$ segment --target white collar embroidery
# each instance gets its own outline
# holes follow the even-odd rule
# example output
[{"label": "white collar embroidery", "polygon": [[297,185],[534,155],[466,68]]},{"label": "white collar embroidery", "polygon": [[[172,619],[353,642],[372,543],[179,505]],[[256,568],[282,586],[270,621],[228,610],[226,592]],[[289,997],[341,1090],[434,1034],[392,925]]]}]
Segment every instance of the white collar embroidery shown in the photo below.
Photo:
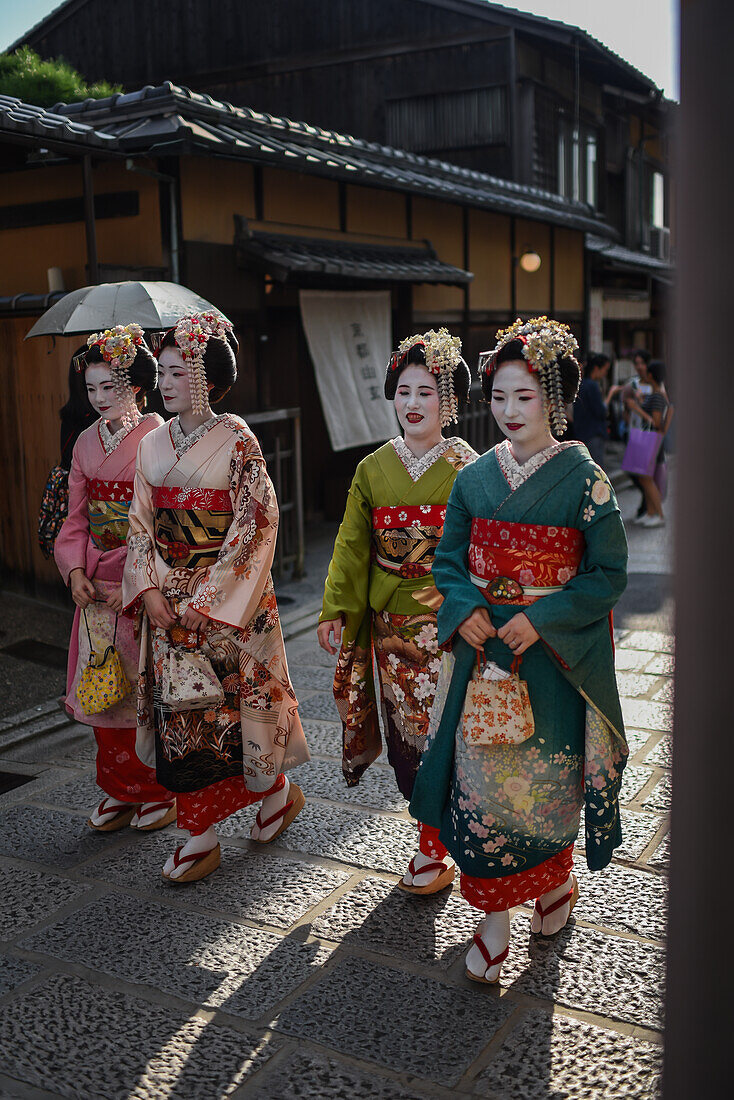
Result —
[{"label": "white collar embroidery", "polygon": [[174,448],[179,458],[206,434],[220,418],[217,414],[213,414],[209,419],[197,427],[190,435],[185,435],[180,425],[180,421],[178,415],[170,421],[170,433]]},{"label": "white collar embroidery", "polygon": [[125,426],[121,426],[115,433],[111,433],[108,422],[101,417],[99,421],[99,437],[106,455],[109,456],[126,437],[130,431],[134,431],[143,418],[141,417],[133,427],[128,430]]},{"label": "white collar embroidery", "polygon": [[556,455],[567,448],[579,445],[578,441],[557,442],[536,454],[523,464],[519,463],[514,456],[508,440],[504,440],[494,449],[497,459],[504,476],[513,491],[521,485],[548,461]]},{"label": "white collar embroidery", "polygon": [[422,457],[417,458],[409,448],[402,437],[398,436],[390,441],[392,445],[413,482],[417,482],[445,452],[449,447],[457,441],[457,437],[446,438],[442,440]]}]

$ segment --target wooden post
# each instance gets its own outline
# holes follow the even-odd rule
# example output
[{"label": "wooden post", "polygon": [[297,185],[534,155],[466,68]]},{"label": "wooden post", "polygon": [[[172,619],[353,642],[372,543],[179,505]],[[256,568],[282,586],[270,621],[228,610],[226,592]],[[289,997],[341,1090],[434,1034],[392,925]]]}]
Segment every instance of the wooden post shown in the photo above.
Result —
[{"label": "wooden post", "polygon": [[734,773],[734,750],[731,643],[734,614],[734,588],[727,580],[734,534],[729,495],[734,374],[726,341],[731,317],[730,273],[734,251],[734,220],[731,215],[731,178],[733,95],[730,71],[730,45],[734,38],[734,7],[729,0],[681,0],[681,101],[677,147],[677,293],[674,340],[677,407],[676,631],[677,653],[673,763],[672,840],[663,1100],[727,1096],[731,1091],[732,965],[728,879],[731,818],[730,778]]},{"label": "wooden post", "polygon": [[83,188],[86,240],[88,273],[89,280],[92,285],[99,283],[99,272],[94,208],[94,194],[91,155],[87,153],[82,159],[83,171]]}]

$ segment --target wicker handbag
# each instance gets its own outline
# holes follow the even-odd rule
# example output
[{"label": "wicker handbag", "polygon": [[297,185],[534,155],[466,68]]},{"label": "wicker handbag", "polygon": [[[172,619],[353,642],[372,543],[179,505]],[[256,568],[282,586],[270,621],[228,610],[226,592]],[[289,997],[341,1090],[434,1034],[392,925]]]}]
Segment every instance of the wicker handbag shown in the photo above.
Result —
[{"label": "wicker handbag", "polygon": [[482,674],[482,666],[478,655],[477,668],[467,688],[462,726],[463,736],[468,744],[478,746],[518,745],[532,737],[536,730],[526,682],[519,678],[520,658],[514,661],[510,674],[503,679],[487,679]]},{"label": "wicker handbag", "polygon": [[112,645],[108,646],[101,657],[95,652],[90,634],[86,611],[82,610],[89,639],[90,654],[88,663],[81,673],[76,691],[76,695],[82,711],[88,716],[99,714],[109,709],[128,695],[132,688],[123,668],[120,656],[115,646],[117,623],[117,614],[115,618],[115,628]]}]

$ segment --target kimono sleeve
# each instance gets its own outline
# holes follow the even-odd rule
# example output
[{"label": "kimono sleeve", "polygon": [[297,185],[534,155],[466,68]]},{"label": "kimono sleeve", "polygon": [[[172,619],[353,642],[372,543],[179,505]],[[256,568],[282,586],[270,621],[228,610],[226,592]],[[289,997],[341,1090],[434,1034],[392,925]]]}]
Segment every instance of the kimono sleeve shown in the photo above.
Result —
[{"label": "kimono sleeve", "polygon": [[579,492],[580,500],[576,525],[585,535],[585,551],[577,574],[564,586],[563,591],[551,594],[522,610],[549,647],[560,656],[569,669],[574,669],[587,654],[594,629],[607,618],[627,585],[627,546],[626,535],[614,492],[604,472],[593,463],[589,463],[584,487]]},{"label": "kimono sleeve", "polygon": [[326,581],[320,621],[338,619],[343,616],[347,635],[351,640],[356,636],[368,605],[369,580],[371,560],[372,512],[367,481],[364,471],[358,467],[348,492],[344,516],[338,531]]},{"label": "kimono sleeve", "polygon": [[145,475],[141,460],[143,443],[137,453],[133,500],[129,512],[129,529],[127,539],[127,555],[123,575],[123,613],[134,613],[144,592],[154,588],[163,589],[170,568],[155,550],[154,515],[152,501],[152,487]]},{"label": "kimono sleeve", "polygon": [[473,515],[465,499],[464,486],[465,479],[460,472],[455,481],[448,502],[443,532],[436,551],[433,572],[435,584],[444,599],[438,611],[438,643],[444,647],[461,624],[479,607],[487,608],[487,603],[470,579],[467,561]]},{"label": "kimono sleeve", "polygon": [[70,574],[75,568],[86,569],[87,548],[90,539],[86,479],[80,467],[78,451],[75,446],[72,458],[68,481],[68,501],[67,516],[57,536],[54,546],[54,558],[65,583],[68,585]]},{"label": "kimono sleeve", "polygon": [[257,613],[266,587],[269,583],[278,527],[279,513],[274,489],[259,444],[253,435],[238,431],[231,454],[229,475],[233,514],[233,520],[216,561],[205,573],[189,604],[191,609],[215,621],[243,629]]}]

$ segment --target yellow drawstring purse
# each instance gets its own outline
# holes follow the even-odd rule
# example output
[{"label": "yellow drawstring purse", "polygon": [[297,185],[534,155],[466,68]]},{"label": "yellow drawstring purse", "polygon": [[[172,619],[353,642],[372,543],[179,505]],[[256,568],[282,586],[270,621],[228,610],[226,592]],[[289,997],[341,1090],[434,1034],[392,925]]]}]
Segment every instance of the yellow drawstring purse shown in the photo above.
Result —
[{"label": "yellow drawstring purse", "polygon": [[76,695],[84,715],[91,716],[109,709],[131,692],[132,687],[125,673],[119,653],[115,647],[117,624],[117,614],[115,618],[115,628],[112,645],[108,646],[101,658],[94,650],[85,609],[83,615],[89,639],[90,651],[89,661],[81,673],[76,690]]}]

